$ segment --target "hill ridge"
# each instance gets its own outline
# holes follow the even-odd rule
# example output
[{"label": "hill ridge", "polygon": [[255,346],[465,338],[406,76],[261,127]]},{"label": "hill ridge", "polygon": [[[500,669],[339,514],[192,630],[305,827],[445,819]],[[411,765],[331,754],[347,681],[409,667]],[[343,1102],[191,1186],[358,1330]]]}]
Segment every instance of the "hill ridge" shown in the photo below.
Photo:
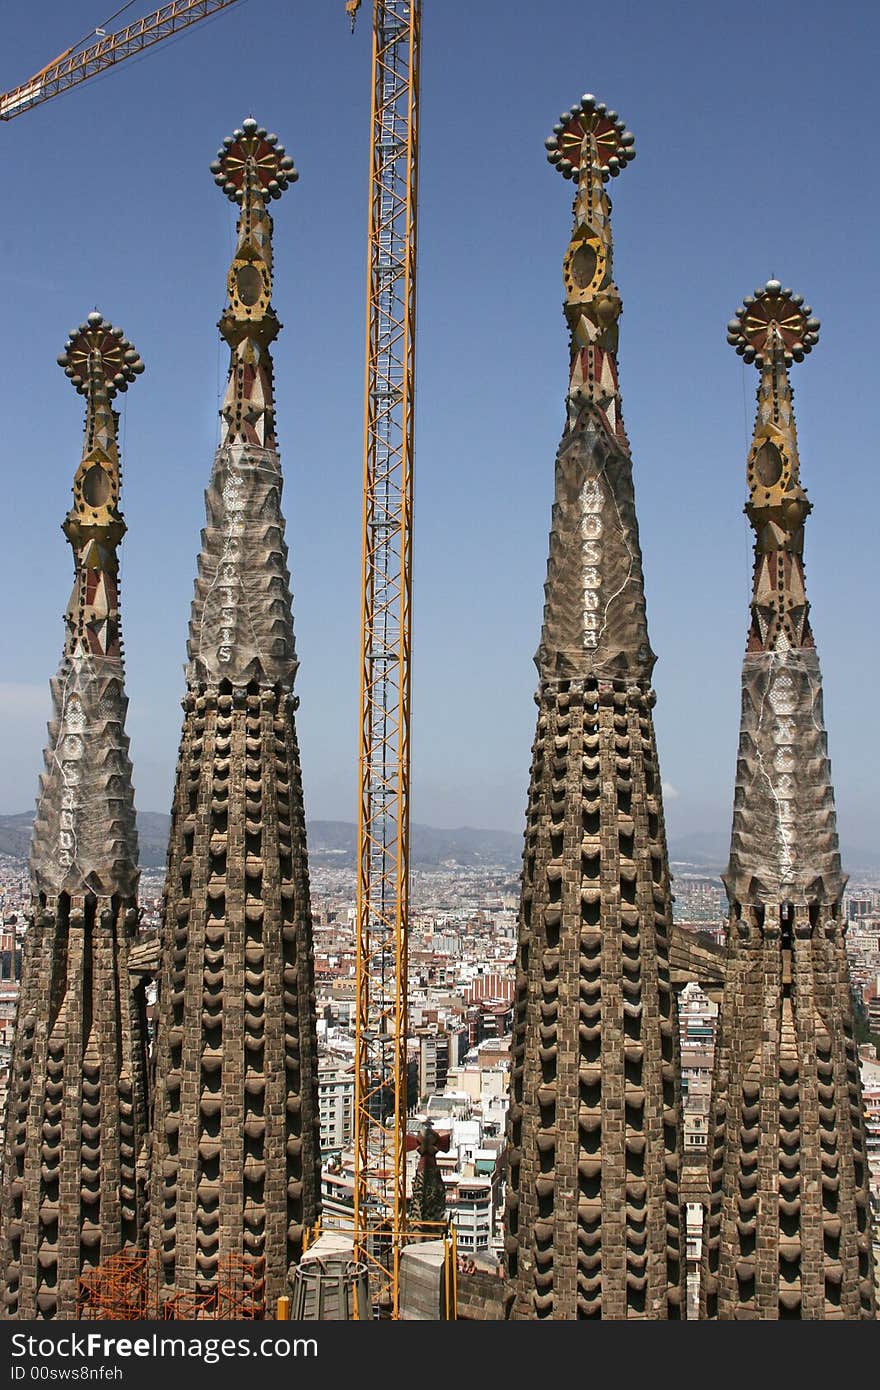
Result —
[{"label": "hill ridge", "polygon": [[[466,826],[443,828],[415,822],[411,826],[411,866],[424,867],[451,862],[467,867],[498,865],[520,871],[524,836],[520,833]],[[353,821],[312,819],[307,821],[307,838],[310,863],[315,866],[353,867],[356,863],[357,827]],[[729,843],[726,834],[710,831],[700,831],[669,838],[669,857],[674,872],[680,866],[694,873],[717,878],[726,862]],[[166,813],[142,811],[137,814],[141,868],[148,869],[164,868],[171,817]],[[0,853],[22,861],[27,859],[34,811],[0,815]],[[845,850],[842,855],[845,870],[852,874],[862,871],[871,872],[880,868],[880,854],[863,850]]]}]

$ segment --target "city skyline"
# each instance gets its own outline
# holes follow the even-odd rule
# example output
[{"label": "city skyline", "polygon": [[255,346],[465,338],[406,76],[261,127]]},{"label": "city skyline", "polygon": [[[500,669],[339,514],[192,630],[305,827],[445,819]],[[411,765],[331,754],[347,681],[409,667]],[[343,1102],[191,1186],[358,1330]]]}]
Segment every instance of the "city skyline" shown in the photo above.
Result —
[{"label": "city skyline", "polygon": [[[829,256],[817,219],[802,214],[841,159],[829,101],[792,117],[790,88],[775,77],[781,40],[807,91],[821,82],[854,132],[870,119],[869,13],[850,5],[829,38],[818,5],[748,5],[723,18],[686,5],[672,24],[642,4],[620,9],[618,56],[597,56],[571,40],[582,10],[568,0],[554,0],[536,31],[526,5],[492,5],[473,17],[458,3],[426,8],[425,29],[415,550],[413,816],[419,823],[484,825],[519,832],[525,805],[553,449],[563,414],[560,262],[566,224],[542,144],[562,94],[592,89],[624,110],[639,143],[638,177],[612,189],[620,204],[621,365],[625,414],[633,448],[658,702],[656,720],[670,834],[730,830],[748,541],[741,462],[754,417],[753,381],[728,360],[723,328],[743,284],[762,284],[770,274],[806,286],[823,329],[823,360],[806,364],[795,405],[814,513],[808,556],[810,595],[822,642],[829,744],[843,844],[871,850],[880,830],[859,742],[859,691],[879,676],[877,647],[859,646],[858,603],[872,601],[871,506],[877,487],[868,447],[874,268],[870,241],[877,182],[854,179],[835,214],[846,257]],[[125,320],[149,362],[136,399],[124,413],[123,503],[130,529],[123,560],[129,722],[137,806],[153,812],[170,808],[195,542],[201,523],[204,480],[217,435],[218,379],[210,359],[232,226],[206,185],[216,130],[249,114],[284,130],[303,180],[293,192],[276,297],[286,328],[277,369],[295,596],[305,800],[309,818],[353,820],[356,802],[357,642],[368,59],[363,24],[351,40],[341,10],[252,0],[156,53],[1,130],[9,180],[34,219],[5,227],[2,285],[13,330],[2,346],[5,381],[23,383],[25,408],[11,410],[3,472],[15,526],[2,563],[5,584],[26,589],[4,632],[0,673],[0,813],[28,811],[35,799],[67,559],[56,521],[69,500],[70,443],[78,413],[55,381],[56,340],[93,305]],[[89,5],[49,3],[40,18],[13,19],[0,84],[20,82],[93,20]],[[716,96],[719,51],[739,51],[751,88],[762,89],[761,124],[785,131],[784,149],[764,151],[737,98]],[[184,264],[164,255],[163,222],[186,218],[201,254]],[[492,721],[470,727],[452,690],[465,675]],[[290,46],[266,55],[251,34],[256,3]],[[213,72],[235,50],[242,86],[231,96],[215,87]],[[99,172],[112,177],[111,205],[88,206],[83,190]],[[99,138],[106,110],[122,113],[120,141],[107,150]],[[767,210],[759,229],[743,234],[737,212],[753,203]],[[691,395],[678,390],[685,365],[696,373]],[[194,397],[181,387],[184,363],[197,382]],[[671,259],[685,228],[683,265]]]}]

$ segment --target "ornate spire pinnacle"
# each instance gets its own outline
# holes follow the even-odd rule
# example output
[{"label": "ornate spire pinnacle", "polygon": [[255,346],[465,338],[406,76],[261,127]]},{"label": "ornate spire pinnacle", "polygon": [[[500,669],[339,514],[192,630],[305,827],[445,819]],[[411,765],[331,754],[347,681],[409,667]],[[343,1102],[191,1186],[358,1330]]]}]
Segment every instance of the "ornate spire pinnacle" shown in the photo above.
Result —
[{"label": "ornate spire pinnacle", "polygon": [[76,580],[67,613],[67,652],[71,657],[78,651],[121,660],[117,587],[118,561],[116,551],[127,529],[119,507],[121,476],[117,436],[117,415],[110,405],[118,390],[123,392],[145,366],[121,330],[105,322],[101,314],[94,310],[80,327],[71,331],[59,362],[79,394],[86,395],[87,402],[82,460],[73,482],[73,503],[62,527],[74,551]]},{"label": "ornate spire pinnacle", "polygon": [[127,736],[123,730],[127,703],[124,691],[119,606],[117,549],[126,530],[119,504],[121,473],[113,399],[143,370],[143,363],[124,334],[95,311],[70,334],[58,363],[87,402],[82,459],[73,482],[73,503],[62,526],[74,553],[74,584],[65,617],[66,638],[61,667],[52,684],[54,711],[31,848],[31,866],[36,890],[52,894],[59,891],[134,894],[137,878],[137,845]]},{"label": "ornate spire pinnacle", "polygon": [[747,479],[750,497],[745,509],[756,535],[752,623],[748,641],[748,651],[813,646],[803,574],[804,521],[812,508],[799,482],[799,463],[792,391],[787,370],[793,361],[801,362],[818,341],[819,323],[801,297],[770,279],[764,288],[747,297],[728,326],[728,341],[747,362],[754,362],[760,372],[756,421],[747,466]]},{"label": "ornate spire pinnacle", "polygon": [[218,326],[231,351],[228,383],[221,411],[223,432],[206,498],[207,516],[190,625],[188,677],[192,680],[227,680],[239,688],[254,680],[268,685],[280,680],[289,690],[297,670],[281,501],[282,477],[276,445],[271,345],[281,327],[272,305],[272,221],[267,204],[299,177],[276,137],[248,118],[225,142],[211,168],[216,182],[240,209],[236,250],[227,276],[228,302]]},{"label": "ornate spire pinnacle", "polygon": [[237,227],[237,247],[227,276],[228,304],[217,326],[232,351],[227,391],[221,412],[225,427],[222,444],[249,443],[268,448],[274,444],[273,366],[267,349],[282,327],[271,305],[272,283],[272,219],[266,206],[299,177],[276,134],[268,133],[250,117],[225,140],[211,168],[217,184],[241,210]]},{"label": "ornate spire pinnacle", "polygon": [[[571,346],[573,362],[578,349],[595,344],[616,355],[617,348],[617,322],[623,307],[612,274],[611,202],[603,186],[635,157],[635,138],[614,112],[588,94],[569,112],[565,112],[545,143],[549,159],[564,176],[579,184],[574,203],[574,224],[570,246],[562,267],[566,293],[565,313],[572,332]],[[616,430],[619,423],[615,418],[611,429]]]},{"label": "ornate spire pinnacle", "polygon": [[605,678],[636,676],[649,680],[655,659],[648,642],[641,563],[628,442],[623,424],[616,357],[621,300],[612,276],[611,204],[604,185],[635,157],[634,138],[616,115],[588,94],[560,119],[547,143],[549,161],[578,184],[571,241],[563,263],[566,317],[570,331],[570,370],[566,425],[559,450],[542,637],[536,661],[543,678],[555,679],[593,675]]}]

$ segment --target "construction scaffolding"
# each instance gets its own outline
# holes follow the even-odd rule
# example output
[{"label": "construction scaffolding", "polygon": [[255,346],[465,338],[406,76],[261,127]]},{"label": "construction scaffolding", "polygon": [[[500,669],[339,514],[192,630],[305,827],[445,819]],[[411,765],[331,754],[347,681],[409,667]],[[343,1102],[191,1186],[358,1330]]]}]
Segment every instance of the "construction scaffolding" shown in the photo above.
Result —
[{"label": "construction scaffolding", "polygon": [[157,1302],[158,1280],[151,1276],[151,1269],[155,1269],[157,1257],[136,1249],[127,1248],[120,1251],[92,1270],[80,1276],[77,1303],[77,1318],[83,1320],[135,1320],[156,1319],[158,1315]]},{"label": "construction scaffolding", "polygon": [[180,1292],[159,1302],[159,1254],[135,1250],[122,1250],[79,1279],[77,1318],[83,1320],[154,1320],[177,1321],[208,1320],[220,1321],[263,1320],[266,1316],[265,1259],[248,1260],[232,1254],[219,1262],[217,1282],[208,1290]]},{"label": "construction scaffolding", "polygon": [[266,1319],[266,1305],[265,1259],[261,1258],[250,1261],[237,1255],[230,1255],[219,1261],[217,1281],[208,1290],[197,1292],[183,1291],[162,1302],[161,1319],[181,1321],[203,1320],[226,1321]]}]

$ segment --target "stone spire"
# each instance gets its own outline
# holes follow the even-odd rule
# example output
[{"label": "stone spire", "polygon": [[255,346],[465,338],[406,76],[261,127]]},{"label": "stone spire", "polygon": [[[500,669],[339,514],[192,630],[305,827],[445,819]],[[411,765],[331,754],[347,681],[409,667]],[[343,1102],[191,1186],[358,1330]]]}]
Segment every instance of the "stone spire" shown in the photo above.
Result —
[{"label": "stone spire", "polygon": [[802,359],[818,341],[819,324],[801,298],[771,279],[744,302],[728,329],[728,341],[760,370],[756,423],[747,465],[749,496],[745,509],[756,536],[751,619],[742,676],[742,709],[730,857],[724,880],[730,902],[725,993],[714,1077],[710,1203],[704,1253],[703,1316],[726,1318],[856,1318],[873,1316],[865,1140],[841,904],[843,888],[818,658],[809,621],[803,566],[804,521],[812,508],[801,485],[789,365]]},{"label": "stone spire", "polygon": [[65,615],[66,639],[61,666],[51,685],[54,715],[34,827],[30,859],[33,893],[91,892],[135,898],[137,883],[137,838],[127,738],[123,729],[126,709],[119,607],[117,550],[127,529],[118,506],[121,481],[116,416],[110,401],[144,368],[137,354],[121,333],[95,312],[70,337],[59,363],[87,401],[83,456],[73,482],[73,504],[62,526],[74,553],[74,585]]},{"label": "stone spire", "polygon": [[617,364],[618,320],[623,306],[612,274],[611,202],[604,185],[635,156],[634,139],[619,120],[594,104],[565,115],[547,144],[549,160],[578,184],[571,241],[563,263],[564,310],[570,333],[568,416],[558,456],[541,642],[536,659],[542,681],[589,674],[602,678],[649,679],[656,659],[648,643],[642,570],[629,447],[623,423]]},{"label": "stone spire", "polygon": [[539,713],[530,779],[519,929],[508,1139],[509,1167],[505,1228],[509,1313],[513,1318],[681,1318],[684,1269],[678,1183],[681,1153],[677,1018],[668,965],[671,902],[650,680],[655,658],[649,646],[629,447],[622,419],[616,360],[620,298],[612,277],[610,210],[605,184],[635,156],[633,137],[606,107],[587,95],[559,121],[547,143],[550,161],[577,184],[572,237],[564,262],[565,312],[570,332],[570,371],[566,426],[557,456],[543,627],[537,656]]},{"label": "stone spire", "polygon": [[271,305],[272,222],[267,205],[298,177],[276,138],[248,119],[226,142],[212,168],[217,183],[240,208],[236,249],[228,277],[229,301],[218,326],[231,351],[228,383],[222,409],[223,430],[208,489],[189,634],[186,696],[171,829],[162,939],[151,1199],[152,1244],[160,1254],[164,1294],[212,1289],[230,1261],[249,1265],[256,1295],[264,1276],[269,1303],[285,1290],[288,1266],[300,1257],[304,1226],[317,1218],[320,1190],[314,990],[306,842],[293,686],[296,669],[290,587],[281,503],[282,477],[275,437],[271,344],[281,327]]},{"label": "stone spire", "polygon": [[207,525],[203,535],[190,624],[188,681],[227,681],[242,687],[250,681],[292,689],[296,668],[286,543],[280,504],[282,477],[275,437],[274,384],[270,346],[282,328],[272,305],[272,219],[266,205],[299,177],[279,142],[249,120],[237,137],[228,137],[213,167],[215,181],[240,208],[236,249],[227,278],[228,303],[217,326],[230,349],[230,368],[221,412],[222,435],[206,497]]},{"label": "stone spire", "polygon": [[137,930],[137,846],[120,630],[117,550],[126,529],[118,504],[121,478],[114,399],[144,367],[124,335],[95,312],[70,335],[60,365],[87,402],[83,455],[73,483],[73,504],[62,527],[74,553],[74,585],[65,616],[66,640],[59,671],[51,683],[52,711],[30,854],[32,908],[25,946],[21,990],[9,1089],[0,1242],[8,1317],[75,1317],[79,1275],[125,1247],[143,1244],[144,1217],[137,1165],[147,1122],[144,1001],[141,989],[132,994],[126,962]]}]

